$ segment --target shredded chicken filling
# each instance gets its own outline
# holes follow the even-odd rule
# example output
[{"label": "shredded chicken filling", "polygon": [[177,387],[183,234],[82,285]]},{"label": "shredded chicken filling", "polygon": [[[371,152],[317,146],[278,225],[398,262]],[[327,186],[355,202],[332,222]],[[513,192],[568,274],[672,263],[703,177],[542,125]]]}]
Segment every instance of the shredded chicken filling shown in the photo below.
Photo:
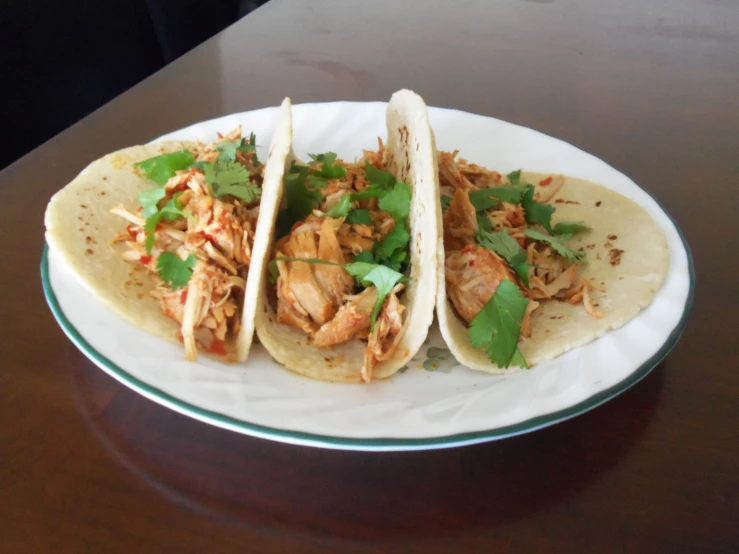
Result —
[{"label": "shredded chicken filling", "polygon": [[[493,295],[502,280],[508,280],[517,284],[529,301],[521,327],[521,337],[531,337],[531,315],[542,303],[550,301],[565,301],[571,304],[582,304],[587,313],[596,319],[604,316],[597,308],[592,299],[592,291],[597,289],[578,273],[579,266],[558,255],[551,247],[525,236],[527,224],[522,205],[503,202],[492,208],[478,213],[469,198],[469,192],[504,185],[501,174],[458,158],[456,152],[439,152],[439,173],[441,194],[452,198],[443,218],[447,294],[458,316],[469,324]],[[526,252],[529,275],[528,288],[499,255],[477,244],[474,238],[479,229],[478,217],[487,218],[493,231],[506,231]],[[535,198],[539,202],[548,202],[565,181],[558,176]]]},{"label": "shredded chicken filling", "polygon": [[[178,322],[187,360],[196,360],[198,349],[225,356],[224,343],[229,335],[238,334],[241,322],[241,308],[259,210],[259,200],[248,203],[229,195],[215,197],[201,169],[191,168],[179,172],[168,180],[164,187],[166,195],[158,204],[163,206],[178,193],[177,201],[186,216],[171,220],[162,218],[156,226],[152,250],[148,254],[145,243],[148,234],[144,227],[146,219],[139,209],[134,213],[119,205],[111,211],[129,222],[126,230],[115,237],[113,242],[125,244],[124,259],[144,266],[158,281],[150,295],[159,300],[164,314]],[[158,257],[166,251],[184,259],[192,254],[197,259],[185,288],[174,289],[162,281],[157,270]],[[217,147],[223,141],[238,141],[241,137],[241,126],[219,140],[209,144],[198,142],[191,149],[197,162],[215,162],[220,153]],[[258,164],[253,151],[236,151],[236,160],[250,172],[251,183],[261,187],[264,165]]]},{"label": "shredded chicken filling", "polygon": [[[282,258],[318,259],[337,264],[349,263],[360,253],[372,250],[374,245],[394,229],[396,222],[388,213],[379,209],[377,197],[353,201],[354,209],[368,209],[372,224],[348,223],[345,217],[330,218],[324,214],[339,203],[344,195],[362,191],[370,186],[365,177],[366,161],[382,170],[384,148],[380,140],[380,149],[376,151],[365,151],[363,159],[356,163],[335,162],[346,169],[346,177],[329,180],[324,188],[315,188],[321,195],[320,205],[304,220],[294,225],[290,233],[278,240],[272,253],[278,269],[276,288],[277,321],[304,331],[316,347],[327,348],[355,339],[367,341],[361,379],[370,381],[373,369],[379,362],[392,358],[396,351],[405,323],[405,308],[400,301],[404,285],[399,283],[385,298],[372,328],[371,316],[379,297],[375,286],[360,287],[343,266],[278,260]],[[313,169],[321,166],[312,164]]]}]

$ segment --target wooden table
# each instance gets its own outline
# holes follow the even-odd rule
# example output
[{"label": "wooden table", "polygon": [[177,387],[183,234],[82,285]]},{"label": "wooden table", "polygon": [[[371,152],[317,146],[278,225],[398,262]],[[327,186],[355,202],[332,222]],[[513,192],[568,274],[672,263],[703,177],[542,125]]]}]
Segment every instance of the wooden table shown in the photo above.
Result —
[{"label": "wooden table", "polygon": [[[0,173],[0,240],[6,261],[0,274],[0,304],[3,310],[0,359],[0,542],[1,552],[385,552],[739,552],[739,359],[737,325],[737,175],[739,171],[739,5],[730,0],[633,0],[617,2],[578,0],[419,1],[275,0],[140,84]],[[698,278],[697,298],[689,327],[671,355],[639,385],[590,413],[536,433],[478,446],[431,452],[367,454],[292,447],[216,429],[165,409],[118,384],[87,361],[59,330],[42,297],[38,267],[43,241],[42,213],[48,198],[93,158],[200,120],[277,103],[287,94],[295,101],[384,100],[403,86],[417,90],[430,104],[492,115],[554,135],[590,151],[631,176],[657,198],[677,220],[694,252]]]}]

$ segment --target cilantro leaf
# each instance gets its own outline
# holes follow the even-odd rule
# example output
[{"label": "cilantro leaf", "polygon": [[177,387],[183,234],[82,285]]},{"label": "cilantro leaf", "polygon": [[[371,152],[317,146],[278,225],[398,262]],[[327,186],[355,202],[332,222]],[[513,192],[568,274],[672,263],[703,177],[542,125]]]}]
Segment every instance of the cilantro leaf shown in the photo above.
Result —
[{"label": "cilantro leaf", "polygon": [[411,192],[409,187],[405,182],[397,182],[393,189],[379,200],[378,205],[380,209],[386,211],[397,221],[405,218],[409,215],[410,211]]},{"label": "cilantro leaf", "polygon": [[501,256],[516,273],[527,288],[529,288],[529,283],[528,266],[526,253],[515,240],[507,231],[503,230],[498,232],[492,233],[481,231],[476,235],[476,239],[479,244]]},{"label": "cilantro leaf", "polygon": [[370,251],[362,251],[354,257],[353,262],[362,262],[375,264],[377,263],[374,257]]},{"label": "cilantro leaf", "polygon": [[320,176],[326,179],[338,179],[346,176],[346,169],[342,166],[338,165],[334,165],[337,159],[337,154],[333,152],[329,152],[321,154],[308,154],[314,162],[322,163],[322,166]]},{"label": "cilantro leaf", "polygon": [[535,202],[533,198],[534,193],[534,189],[533,185],[528,185],[521,201],[527,223],[532,224],[541,224],[548,232],[552,233],[551,224],[551,217],[555,210],[554,206],[548,204]]},{"label": "cilantro leaf", "polygon": [[182,207],[178,199],[182,193],[178,192],[170,199],[168,203],[159,210],[159,212],[165,219],[174,220],[181,216],[184,217],[194,217],[192,215],[182,210]]},{"label": "cilantro leaf", "polygon": [[309,171],[307,166],[300,165],[293,163],[284,178],[286,208],[279,212],[276,226],[278,238],[287,235],[295,223],[302,220],[314,210],[314,204],[320,201],[321,195],[316,191],[309,191],[305,184]]},{"label": "cilantro leaf", "polygon": [[220,152],[217,159],[225,162],[229,161],[233,162],[236,161],[236,153],[237,151],[243,143],[245,139],[241,139],[237,141],[222,140],[215,148]]},{"label": "cilantro leaf", "polygon": [[380,170],[368,162],[366,162],[365,175],[365,179],[372,185],[376,185],[380,188],[385,189],[389,189],[396,183],[396,179],[392,173]]},{"label": "cilantro leaf", "polygon": [[260,166],[261,164],[257,156],[256,149],[256,137],[253,131],[250,135],[249,142],[247,143],[242,140],[242,146],[238,149],[244,152],[253,152],[252,159],[252,163],[255,168]]},{"label": "cilantro leaf", "polygon": [[452,201],[452,197],[446,195],[442,195],[441,197],[441,201],[442,211],[446,211],[449,207]]},{"label": "cilantro leaf", "polygon": [[489,209],[499,205],[500,201],[492,192],[502,187],[497,187],[495,188],[489,188],[472,191],[468,193],[469,200],[477,212]]},{"label": "cilantro leaf", "polygon": [[342,166],[336,165],[328,166],[324,161],[321,171],[321,176],[326,179],[341,179],[347,175],[346,169]]},{"label": "cilantro leaf", "polygon": [[162,217],[162,214],[157,213],[146,219],[144,226],[144,230],[146,234],[145,243],[145,249],[148,255],[151,255],[154,243],[155,238],[155,234],[156,228],[158,224]]},{"label": "cilantro leaf", "polygon": [[270,284],[276,284],[279,276],[279,270],[275,261],[273,259],[268,265],[269,280]]},{"label": "cilantro leaf", "polygon": [[524,369],[529,369],[529,365],[518,348],[517,347],[510,362],[509,366],[515,366],[520,367]]},{"label": "cilantro leaf", "polygon": [[153,157],[135,164],[138,169],[148,178],[161,186],[165,185],[168,180],[175,175],[177,171],[186,169],[196,161],[193,154],[189,149]]},{"label": "cilantro leaf", "polygon": [[391,257],[397,250],[404,250],[409,242],[410,236],[405,227],[405,220],[401,220],[396,222],[395,228],[385,236],[380,244],[381,257],[386,259]]},{"label": "cilantro leaf", "polygon": [[520,169],[507,174],[508,181],[513,185],[517,185],[520,183],[521,171]]},{"label": "cilantro leaf", "polygon": [[337,158],[337,154],[333,152],[326,152],[328,153],[314,154],[307,154],[314,162],[321,163],[327,163],[330,165],[334,163]]},{"label": "cilantro leaf", "polygon": [[158,204],[166,195],[166,190],[163,188],[156,188],[151,190],[139,192],[137,196],[142,207],[142,215],[147,218],[155,214],[159,209]]},{"label": "cilantro leaf", "polygon": [[573,235],[579,232],[584,231],[588,231],[591,229],[583,222],[559,222],[553,227],[552,231],[554,235]]},{"label": "cilantro leaf", "polygon": [[164,283],[174,290],[180,289],[185,287],[189,281],[197,260],[195,256],[191,254],[184,260],[174,253],[168,252],[164,252],[158,256],[156,267],[157,273]]},{"label": "cilantro leaf", "polygon": [[252,158],[252,162],[255,167],[261,166],[256,154],[255,134],[251,133],[248,143],[244,137],[235,141],[223,140],[215,147],[219,152],[218,161],[228,162],[232,162],[236,161],[236,152],[239,151],[244,153],[249,152],[253,152]]},{"label": "cilantro leaf", "polygon": [[374,224],[371,218],[369,210],[365,209],[352,209],[348,214],[346,218],[346,223],[355,224],[362,224],[371,226]]},{"label": "cilantro leaf", "polygon": [[479,229],[490,232],[493,228],[493,224],[488,217],[484,216],[486,215],[477,214],[477,221]]},{"label": "cilantro leaf", "polygon": [[306,179],[309,184],[314,188],[321,189],[327,187],[327,180],[321,176],[315,173],[309,173]]},{"label": "cilantro leaf", "polygon": [[364,190],[356,193],[352,193],[353,200],[360,200],[377,197],[382,198],[388,194],[387,190],[377,185],[372,185]]},{"label": "cilantro leaf", "polygon": [[226,195],[230,195],[240,199],[248,204],[255,201],[261,197],[261,189],[250,182],[250,173],[241,163],[230,161],[218,161],[218,162],[207,164],[204,169],[205,177],[206,181],[215,197],[220,197]]},{"label": "cilantro leaf", "polygon": [[516,284],[505,279],[499,285],[492,297],[470,323],[469,332],[470,341],[475,348],[484,348],[489,360],[493,363],[502,368],[508,367],[515,358],[519,366],[523,358],[518,351],[517,345],[520,334],[520,327],[529,301],[524,296]]},{"label": "cilantro leaf", "polygon": [[174,220],[181,216],[188,217],[193,217],[182,210],[178,200],[180,193],[176,193],[164,207],[147,217],[144,225],[144,229],[146,236],[144,244],[147,254],[151,254],[154,244],[156,227],[163,218],[170,220]]},{"label": "cilantro leaf", "polygon": [[352,275],[356,277],[367,287],[371,282],[377,288],[378,298],[370,318],[371,322],[371,329],[373,329],[378,315],[384,301],[387,296],[399,281],[403,278],[403,274],[382,265],[378,265],[361,262],[353,262],[344,265],[345,269]]},{"label": "cilantro leaf", "polygon": [[335,218],[346,217],[352,208],[352,194],[344,194],[336,205],[330,209],[324,214],[328,217]]},{"label": "cilantro leaf", "polygon": [[554,250],[568,261],[574,263],[581,263],[585,261],[587,253],[583,252],[574,251],[567,247],[566,243],[571,239],[572,235],[564,234],[557,237],[546,235],[533,229],[525,229],[524,234],[530,238],[550,245]]}]

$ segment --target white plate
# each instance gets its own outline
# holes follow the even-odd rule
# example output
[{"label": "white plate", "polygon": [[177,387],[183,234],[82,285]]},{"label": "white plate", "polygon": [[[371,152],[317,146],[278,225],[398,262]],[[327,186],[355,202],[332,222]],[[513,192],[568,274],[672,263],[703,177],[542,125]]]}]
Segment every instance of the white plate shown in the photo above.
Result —
[{"label": "white plate", "polygon": [[[666,283],[643,313],[620,329],[527,372],[509,376],[492,376],[468,370],[449,358],[437,328],[433,327],[426,345],[406,370],[388,381],[363,386],[319,383],[294,375],[275,363],[261,346],[255,344],[247,366],[229,366],[206,360],[190,363],[184,362],[182,349],[141,332],[105,309],[75,281],[62,261],[45,248],[41,268],[46,298],[62,329],[84,354],[110,375],[149,398],[186,415],[230,430],[289,443],[356,450],[403,450],[448,447],[498,439],[538,429],[580,414],[610,399],[643,378],[673,347],[684,327],[693,297],[694,279],[692,259],[677,227],[654,199],[625,176],[597,158],[555,138],[496,119],[447,109],[428,109],[440,150],[459,149],[465,158],[504,172],[516,169],[562,173],[595,181],[631,198],[644,207],[665,231],[670,251],[670,265]],[[356,158],[364,148],[375,148],[377,136],[385,136],[385,103],[338,103],[294,105],[294,151],[304,159],[308,153],[334,151],[347,160]],[[245,132],[254,131],[262,145],[259,155],[265,157],[263,141],[271,135],[273,108],[232,115],[201,123],[160,138],[214,140],[217,131],[226,132],[241,123]]]}]

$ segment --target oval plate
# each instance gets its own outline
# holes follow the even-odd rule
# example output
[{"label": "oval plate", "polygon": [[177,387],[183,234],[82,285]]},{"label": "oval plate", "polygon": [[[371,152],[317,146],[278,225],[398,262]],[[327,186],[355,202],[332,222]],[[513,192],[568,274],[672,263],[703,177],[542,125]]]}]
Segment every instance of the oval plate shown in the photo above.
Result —
[{"label": "oval plate", "polygon": [[[314,382],[291,373],[273,361],[261,346],[254,345],[247,365],[230,366],[203,359],[195,363],[184,362],[182,349],[146,334],[111,313],[79,285],[62,260],[45,247],[41,265],[44,292],[53,313],[67,336],[88,358],[113,377],[152,400],[198,420],[241,433],[294,444],[357,450],[406,450],[451,447],[499,439],[543,428],[594,408],[638,382],[666,356],[683,332],[694,295],[694,271],[689,249],[677,227],[658,203],[634,182],[599,159],[557,139],[496,119],[448,109],[428,108],[440,151],[459,149],[465,158],[503,172],[521,168],[532,171],[560,173],[597,182],[635,200],[649,212],[666,234],[671,260],[666,281],[648,308],[623,327],[522,374],[493,377],[458,365],[448,352],[435,324],[422,349],[405,370],[389,380],[364,386]],[[334,151],[346,159],[354,159],[364,148],[375,149],[378,136],[385,136],[385,103],[338,103],[294,105],[294,151],[305,160],[308,153]],[[272,108],[227,116],[191,126],[158,139],[215,140],[217,131],[226,132],[241,124],[246,133],[254,131],[258,138],[271,136]],[[262,144],[257,151],[264,158],[266,148]]]}]

